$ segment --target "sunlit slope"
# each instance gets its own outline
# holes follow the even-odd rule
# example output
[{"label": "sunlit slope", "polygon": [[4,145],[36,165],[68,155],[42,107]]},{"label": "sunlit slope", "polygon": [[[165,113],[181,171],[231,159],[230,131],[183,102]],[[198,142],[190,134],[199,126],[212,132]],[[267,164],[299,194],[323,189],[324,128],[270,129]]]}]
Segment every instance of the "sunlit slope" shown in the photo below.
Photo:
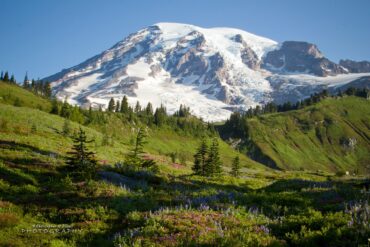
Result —
[{"label": "sunlit slope", "polygon": [[256,118],[248,119],[248,123],[250,139],[249,143],[250,147],[249,152],[260,152],[279,168],[284,169],[303,170],[301,169],[312,170],[339,171],[338,170],[363,173],[369,172],[370,156],[370,102],[364,98],[354,97],[346,97],[342,98],[329,98],[317,104],[300,110],[266,115]]}]

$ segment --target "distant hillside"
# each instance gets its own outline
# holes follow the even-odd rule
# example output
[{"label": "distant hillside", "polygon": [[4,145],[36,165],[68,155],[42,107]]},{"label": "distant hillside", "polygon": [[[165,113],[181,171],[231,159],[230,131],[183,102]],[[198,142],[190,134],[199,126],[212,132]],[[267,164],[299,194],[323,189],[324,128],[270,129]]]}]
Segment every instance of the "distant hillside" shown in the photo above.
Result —
[{"label": "distant hillside", "polygon": [[266,165],[280,169],[289,170],[299,170],[348,171],[358,173],[370,173],[370,101],[363,98],[351,96],[336,98],[327,98],[316,104],[297,110],[280,113],[268,114],[246,119],[247,138],[243,138],[242,144],[240,146],[254,159]]},{"label": "distant hillside", "polygon": [[[63,156],[69,151],[72,145],[71,138],[62,136],[62,131],[65,118],[48,113],[52,106],[50,100],[36,95],[16,85],[0,82],[0,141],[6,142],[12,141]],[[104,123],[85,123],[84,125],[71,121],[71,133],[82,125],[89,138],[96,139],[92,147],[101,161],[111,164],[124,159],[124,155],[129,151],[131,141],[134,136],[134,129],[138,126],[137,122],[130,123],[126,122],[119,118],[118,114],[110,113],[104,114]],[[160,163],[167,164],[171,163],[170,155],[175,153],[178,161],[181,155],[188,165],[187,172],[190,172],[190,167],[192,163],[194,154],[199,141],[199,137],[195,137],[190,134],[180,133],[166,126],[159,128],[152,126],[148,131],[148,142],[144,151],[154,156]],[[224,165],[229,166],[234,158],[238,153],[220,139],[220,147],[221,157]],[[264,169],[263,166],[241,154],[241,161],[243,166],[253,168]],[[107,144],[103,145],[105,137]]]}]

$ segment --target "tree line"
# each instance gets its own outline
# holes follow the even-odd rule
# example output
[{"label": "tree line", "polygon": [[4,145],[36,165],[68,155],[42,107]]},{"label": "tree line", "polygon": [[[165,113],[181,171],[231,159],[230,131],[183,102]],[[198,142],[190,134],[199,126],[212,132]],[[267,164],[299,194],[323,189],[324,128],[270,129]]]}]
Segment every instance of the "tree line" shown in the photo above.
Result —
[{"label": "tree line", "polygon": [[[207,139],[203,136],[194,156],[194,160],[193,164],[192,169],[195,175],[198,175],[208,177],[220,176],[223,172],[222,168],[223,164],[220,157],[219,146],[218,140],[215,136],[212,140],[210,145],[208,144]],[[240,174],[240,161],[239,156],[236,156],[232,163],[232,168],[229,174],[234,177],[238,177]]]},{"label": "tree line", "polygon": [[334,97],[355,96],[370,99],[370,90],[366,88],[362,88],[362,89],[350,87],[343,91],[338,91],[338,94],[330,95],[328,91],[324,90],[321,92],[313,94],[308,98],[295,103],[287,102],[283,104],[276,104],[272,102],[266,104],[262,106],[251,107],[247,111],[241,112],[235,112],[231,114],[229,119],[225,123],[224,125],[218,128],[219,133],[223,136],[227,135],[231,137],[236,137],[240,138],[247,137],[248,133],[248,129],[246,123],[246,119],[247,119],[262,115],[267,114],[279,112],[284,112],[301,109],[303,108],[317,103],[328,97]]},{"label": "tree line", "polygon": [[0,78],[0,80],[5,82],[15,84],[17,83],[15,79],[14,75],[13,73],[10,77],[9,74],[9,72],[7,71],[5,72],[1,71]]},{"label": "tree line", "polygon": [[52,106],[51,113],[85,125],[92,124],[100,125],[102,126],[108,122],[111,116],[115,116],[122,120],[125,123],[131,123],[135,125],[140,124],[150,127],[163,128],[169,128],[176,131],[195,136],[200,136],[206,133],[210,135],[216,134],[214,127],[211,123],[205,123],[196,117],[191,115],[189,107],[180,104],[179,110],[172,115],[168,113],[166,107],[162,105],[155,109],[150,102],[144,107],[142,107],[139,101],[132,107],[128,102],[127,95],[120,100],[111,99],[105,112],[100,104],[97,109],[90,106],[88,110],[82,108],[78,106],[70,105],[67,101],[61,102],[54,98],[52,100]]},{"label": "tree line", "polygon": [[277,104],[270,102],[262,106],[257,106],[253,108],[251,107],[246,111],[241,114],[247,118],[255,117],[259,115],[278,112],[284,112],[288,111],[301,109],[308,106],[315,104],[328,97],[342,97],[346,95],[349,96],[355,96],[365,98],[370,98],[370,90],[366,88],[358,88],[350,87],[343,91],[343,93],[340,89],[337,93],[332,95],[325,89],[321,92],[312,94],[309,98],[295,102],[297,103],[286,102],[282,104]]},{"label": "tree line", "polygon": [[[51,87],[50,82],[45,81],[38,79],[37,80],[33,79],[29,80],[27,73],[26,74],[24,80],[21,86],[25,89],[34,93],[40,96],[50,99],[52,96],[52,91]],[[4,82],[16,85],[18,85],[18,84],[13,74],[10,77],[8,71],[4,72],[2,71],[0,75],[0,80]]]}]

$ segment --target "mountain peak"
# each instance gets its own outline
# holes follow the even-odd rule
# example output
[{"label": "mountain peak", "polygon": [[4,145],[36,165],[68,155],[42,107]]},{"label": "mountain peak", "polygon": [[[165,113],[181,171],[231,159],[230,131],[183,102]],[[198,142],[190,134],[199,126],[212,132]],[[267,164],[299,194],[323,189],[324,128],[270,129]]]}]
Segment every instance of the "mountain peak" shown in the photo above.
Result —
[{"label": "mountain peak", "polygon": [[[320,76],[333,75],[347,72],[344,68],[324,58],[315,45],[303,42],[285,42],[281,45],[270,39],[258,36],[239,29],[222,27],[204,28],[193,25],[178,23],[160,22],[132,34],[109,49],[76,66],[62,71],[45,79],[51,81],[55,95],[63,101],[66,97],[70,103],[86,106],[101,106],[105,108],[112,97],[119,101],[126,94],[130,104],[135,104],[138,99],[141,104],[153,103],[154,108],[164,104],[170,113],[175,112],[181,104],[188,106],[194,114],[208,121],[219,121],[228,118],[232,111],[244,109],[275,100],[288,99],[294,102],[328,85]],[[302,74],[303,81],[289,75],[293,72]],[[309,79],[315,83],[306,82],[307,72],[318,76]],[[294,90],[290,89],[293,80],[297,86]]]}]

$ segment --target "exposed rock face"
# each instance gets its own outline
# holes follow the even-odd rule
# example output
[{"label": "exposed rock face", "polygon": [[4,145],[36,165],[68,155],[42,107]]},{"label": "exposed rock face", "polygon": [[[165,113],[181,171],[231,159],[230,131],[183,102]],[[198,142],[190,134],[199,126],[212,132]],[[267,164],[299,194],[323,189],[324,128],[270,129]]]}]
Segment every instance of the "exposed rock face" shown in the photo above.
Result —
[{"label": "exposed rock face", "polygon": [[363,73],[370,72],[370,61],[362,61],[358,62],[351,60],[345,59],[347,60],[340,60],[339,64],[343,67],[347,69],[350,73]]},{"label": "exposed rock face", "polygon": [[325,89],[332,94],[336,94],[340,91],[343,92],[351,87],[356,88],[370,88],[370,76],[362,76],[356,77],[356,73],[352,75],[343,75],[346,76],[351,76],[348,83],[340,83],[336,84],[335,81],[324,82],[320,83],[320,78],[316,78],[312,76],[308,76],[301,78],[295,75],[294,76],[288,75],[274,75],[267,78],[270,82],[273,89],[271,95],[275,103],[282,104],[288,101],[294,103],[302,99],[308,98],[311,94],[320,92]]},{"label": "exposed rock face", "polygon": [[208,66],[208,62],[206,58],[202,56],[205,48],[205,40],[203,35],[195,31],[186,36],[181,39],[177,42],[176,48],[167,53],[165,63],[164,65],[166,70],[170,72],[172,76],[176,77],[180,76],[180,75],[184,77],[194,75],[201,75],[206,70]]},{"label": "exposed rock face", "polygon": [[289,41],[284,42],[279,50],[275,50],[268,53],[267,54],[264,60],[264,68],[269,69],[276,72],[277,71],[295,73],[310,73],[318,76],[322,76],[335,75],[348,72],[345,69],[339,65],[332,62],[323,56],[323,54],[317,49],[316,45],[305,42]]},{"label": "exposed rock face", "polygon": [[260,68],[260,61],[257,55],[248,45],[244,40],[240,34],[239,34],[232,38],[234,39],[234,40],[242,45],[241,54],[242,62],[252,69],[255,70]]}]

